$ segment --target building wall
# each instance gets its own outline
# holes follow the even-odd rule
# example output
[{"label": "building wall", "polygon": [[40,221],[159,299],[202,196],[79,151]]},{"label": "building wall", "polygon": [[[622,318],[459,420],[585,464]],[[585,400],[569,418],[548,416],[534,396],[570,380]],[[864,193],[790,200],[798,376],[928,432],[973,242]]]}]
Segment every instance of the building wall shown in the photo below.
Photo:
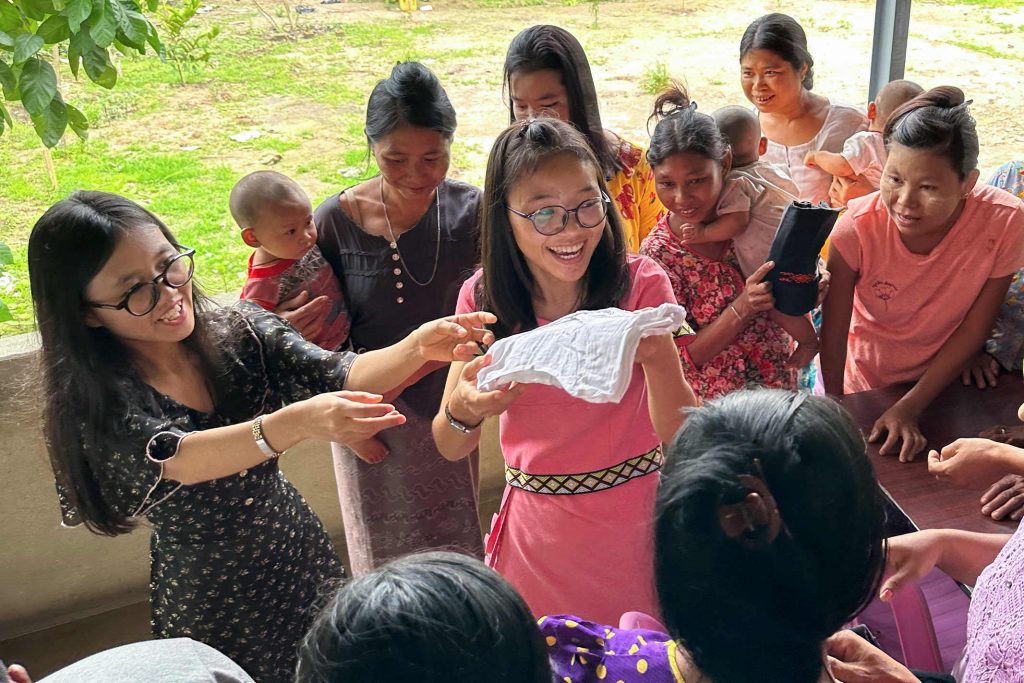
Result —
[{"label": "building wall", "polygon": [[[148,597],[148,529],[140,528],[126,537],[108,538],[90,533],[84,527],[69,529],[61,527],[53,478],[41,440],[40,402],[35,377],[37,340],[33,334],[0,340],[0,546],[0,641],[146,601]],[[321,518],[335,544],[343,553],[344,537],[329,448],[325,442],[307,442],[290,450],[281,461],[282,469]],[[496,507],[504,482],[494,426],[486,430],[481,461],[481,517],[487,521]]]}]

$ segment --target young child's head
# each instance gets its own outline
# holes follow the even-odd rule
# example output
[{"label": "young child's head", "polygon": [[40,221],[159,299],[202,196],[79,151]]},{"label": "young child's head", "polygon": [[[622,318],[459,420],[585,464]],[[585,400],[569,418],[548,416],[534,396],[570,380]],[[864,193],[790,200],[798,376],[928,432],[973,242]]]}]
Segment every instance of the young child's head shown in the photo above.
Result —
[{"label": "young child's head", "polygon": [[243,241],[250,247],[261,249],[272,258],[294,260],[300,259],[316,242],[317,230],[313,220],[311,203],[302,188],[288,177],[273,171],[258,171],[244,176],[232,189],[229,200],[230,211],[237,225],[241,228]]},{"label": "young child's head", "polygon": [[723,187],[724,178],[732,164],[732,154],[728,142],[711,116],[697,111],[696,102],[691,102],[684,88],[675,84],[656,98],[653,112],[647,121],[657,120],[647,155],[655,177],[657,195],[666,208],[687,223],[703,223],[713,216]]},{"label": "young child's head", "polygon": [[730,146],[732,153],[733,167],[743,167],[756,162],[767,150],[767,138],[762,135],[760,124],[757,115],[748,108],[734,105],[730,105],[716,110],[712,115],[718,127]]},{"label": "young child's head", "polygon": [[816,683],[822,671],[822,642],[854,616],[874,595],[884,570],[884,517],[881,498],[862,436],[850,417],[834,401],[801,393],[765,389],[731,393],[692,412],[667,455],[655,505],[655,575],[660,608],[671,637],[684,646],[701,672],[712,680]]},{"label": "young child's head", "polygon": [[474,558],[449,552],[431,552],[403,557],[344,584],[316,620],[300,647],[295,683],[338,683],[367,680],[376,683],[479,683],[551,683],[551,672],[545,644],[526,602],[505,579]]},{"label": "young child's head", "polygon": [[876,95],[875,100],[868,105],[869,131],[882,132],[885,128],[887,122],[893,113],[900,107],[924,92],[922,87],[915,83],[907,80],[900,79],[891,81],[882,87]]},{"label": "young child's head", "polygon": [[616,306],[628,287],[629,275],[626,263],[626,247],[620,218],[611,201],[599,163],[586,138],[571,123],[544,117],[515,123],[500,134],[491,149],[486,168],[481,227],[482,289],[476,305],[497,315],[500,322],[493,328],[499,338],[515,331],[536,327],[532,299],[545,287],[578,286],[582,310]]}]

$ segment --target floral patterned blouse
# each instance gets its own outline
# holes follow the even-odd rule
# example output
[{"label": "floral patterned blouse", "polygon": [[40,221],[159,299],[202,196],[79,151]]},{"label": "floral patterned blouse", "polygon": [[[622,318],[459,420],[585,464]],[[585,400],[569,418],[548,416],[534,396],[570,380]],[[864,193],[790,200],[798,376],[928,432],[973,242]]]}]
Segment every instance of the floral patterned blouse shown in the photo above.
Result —
[{"label": "floral patterned blouse", "polygon": [[[985,350],[996,359],[1005,370],[1012,372],[1019,372],[1024,364],[1024,278],[1022,269],[1014,275],[1005,300],[999,311],[992,337],[986,342]],[[1015,161],[1002,165],[990,179],[988,184],[1002,189],[1024,200],[1024,161]]]},{"label": "floral patterned blouse", "polygon": [[[685,375],[698,397],[707,400],[754,384],[796,390],[796,373],[784,367],[790,353],[791,338],[765,314],[755,316],[733,342],[714,357],[699,367],[693,363],[684,345],[679,347]],[[721,261],[708,258],[691,251],[678,240],[669,227],[666,215],[641,244],[640,253],[657,261],[668,273],[678,303],[686,308],[688,323],[697,333],[722,315],[743,290],[744,283],[731,242]],[[692,337],[682,338],[691,341]]]},{"label": "floral patterned blouse", "polygon": [[623,168],[608,181],[608,188],[611,197],[618,209],[626,236],[628,250],[632,253],[637,253],[641,241],[647,236],[657,223],[664,209],[656,194],[653,172],[641,148],[622,138],[615,136],[619,140],[618,158]]},{"label": "floral patterned blouse", "polygon": [[[272,460],[228,476],[187,486],[163,476],[163,462],[175,455],[181,441],[191,433],[236,424],[318,394],[343,389],[356,354],[328,352],[304,340],[287,322],[247,300],[206,314],[209,333],[222,350],[220,392],[214,412],[202,412],[179,403],[137,379],[123,380],[123,398],[128,408],[104,441],[85,445],[103,457],[95,475],[105,503],[115,512],[152,526],[150,591],[152,634],[155,638],[189,637],[216,648],[260,682],[292,680],[299,643],[313,621],[316,599],[343,575],[342,565],[320,520]],[[61,494],[65,525],[81,523],[76,511]]]}]

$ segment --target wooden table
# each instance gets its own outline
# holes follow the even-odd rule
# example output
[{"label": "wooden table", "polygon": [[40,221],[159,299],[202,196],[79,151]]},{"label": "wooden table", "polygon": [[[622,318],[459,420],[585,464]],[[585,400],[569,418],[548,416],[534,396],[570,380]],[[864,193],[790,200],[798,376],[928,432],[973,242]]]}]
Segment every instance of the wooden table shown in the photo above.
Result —
[{"label": "wooden table", "polygon": [[[997,533],[1011,533],[1017,527],[1017,522],[998,522],[980,513],[980,498],[985,489],[961,489],[937,480],[927,472],[927,451],[918,454],[912,463],[900,463],[897,456],[881,456],[878,452],[879,444],[868,444],[868,452],[882,488],[909,526],[895,532],[919,529],[952,528],[971,531]],[[1024,380],[1004,374],[996,387],[983,390],[963,386],[958,378],[938,396],[921,418],[920,428],[928,443],[927,449],[939,449],[958,438],[976,436],[982,430],[994,425],[1018,425],[1017,409],[1024,401]],[[911,385],[899,385],[844,396],[840,402],[853,416],[865,435],[869,434],[875,420],[909,389]]]}]

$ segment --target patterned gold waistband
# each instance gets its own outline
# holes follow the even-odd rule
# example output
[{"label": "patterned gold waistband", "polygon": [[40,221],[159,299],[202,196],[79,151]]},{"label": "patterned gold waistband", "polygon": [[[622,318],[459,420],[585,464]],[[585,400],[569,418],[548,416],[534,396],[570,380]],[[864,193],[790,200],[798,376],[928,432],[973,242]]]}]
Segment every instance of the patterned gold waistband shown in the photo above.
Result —
[{"label": "patterned gold waistband", "polygon": [[652,450],[605,469],[574,474],[531,474],[506,465],[505,470],[505,478],[508,485],[530,492],[553,495],[571,495],[595,492],[618,486],[632,479],[652,473],[660,469],[664,462],[661,445]]}]

